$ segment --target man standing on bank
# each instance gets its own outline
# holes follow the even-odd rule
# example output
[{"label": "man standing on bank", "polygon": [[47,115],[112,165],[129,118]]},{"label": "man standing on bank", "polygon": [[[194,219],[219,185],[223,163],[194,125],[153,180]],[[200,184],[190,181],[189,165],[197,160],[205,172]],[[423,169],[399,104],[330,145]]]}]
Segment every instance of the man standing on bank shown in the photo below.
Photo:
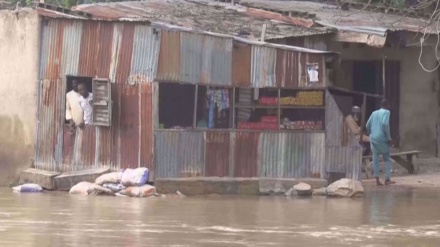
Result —
[{"label": "man standing on bank", "polygon": [[384,185],[380,182],[379,175],[379,155],[382,155],[383,159],[385,162],[385,185],[394,184],[395,182],[390,180],[391,174],[391,166],[390,147],[392,144],[392,140],[390,134],[390,126],[389,122],[390,118],[389,102],[385,98],[381,102],[381,109],[374,111],[367,122],[366,128],[370,135],[370,140],[371,150],[373,154],[374,174],[378,186]]}]

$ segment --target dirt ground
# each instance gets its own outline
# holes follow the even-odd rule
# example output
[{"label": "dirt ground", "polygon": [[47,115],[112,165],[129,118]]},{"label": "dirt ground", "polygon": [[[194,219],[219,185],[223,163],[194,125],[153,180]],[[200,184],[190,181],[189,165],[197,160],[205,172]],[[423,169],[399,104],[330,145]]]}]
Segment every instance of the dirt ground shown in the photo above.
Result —
[{"label": "dirt ground", "polygon": [[[440,158],[424,158],[418,160],[419,168],[419,172],[416,174],[410,174],[402,167],[398,164],[394,163],[393,164],[392,180],[396,181],[396,184],[391,186],[399,186],[413,188],[419,188],[440,189]],[[371,186],[375,184],[375,179],[363,179],[362,183],[367,186]],[[381,171],[381,178],[383,181],[383,174]]]}]

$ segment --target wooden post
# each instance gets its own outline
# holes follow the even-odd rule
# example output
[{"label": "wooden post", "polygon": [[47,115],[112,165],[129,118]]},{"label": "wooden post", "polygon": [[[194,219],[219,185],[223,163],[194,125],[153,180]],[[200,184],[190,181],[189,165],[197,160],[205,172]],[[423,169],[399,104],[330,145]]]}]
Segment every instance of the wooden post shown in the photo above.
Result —
[{"label": "wooden post", "polygon": [[277,110],[278,122],[278,130],[280,130],[281,121],[280,117],[281,119],[281,115],[280,100],[280,90],[278,87],[277,94],[278,94],[277,97],[277,106],[278,112]]},{"label": "wooden post", "polygon": [[[196,83],[195,88],[195,98],[194,102],[195,102],[194,108],[193,123],[193,129],[195,129],[197,124],[196,121],[197,123],[197,112],[198,96],[198,86]],[[209,129],[209,126],[208,127]]]},{"label": "wooden post", "polygon": [[236,87],[233,87],[232,98],[232,129],[235,129],[235,125],[236,111],[236,106],[235,108],[236,100]]},{"label": "wooden post", "polygon": [[364,141],[363,140],[364,130],[366,115],[366,94],[363,94],[363,101],[361,109],[361,118],[360,135],[360,142]]},{"label": "wooden post", "polygon": [[382,63],[382,75],[383,91],[383,97],[386,98],[385,96],[386,94],[386,82],[385,84],[386,80],[386,58],[387,57],[383,56]]}]

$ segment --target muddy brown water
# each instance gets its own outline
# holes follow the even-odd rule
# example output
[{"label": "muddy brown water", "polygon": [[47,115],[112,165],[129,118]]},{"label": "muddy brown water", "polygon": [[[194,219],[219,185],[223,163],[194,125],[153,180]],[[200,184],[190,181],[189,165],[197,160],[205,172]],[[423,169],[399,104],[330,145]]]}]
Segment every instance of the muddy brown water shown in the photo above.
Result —
[{"label": "muddy brown water", "polygon": [[0,190],[0,246],[123,246],[314,246],[440,246],[440,192],[403,189],[398,187],[378,188],[368,188],[364,198],[351,199],[307,198],[218,196],[175,198],[148,198],[94,197],[72,196],[65,193],[18,194],[6,188]]}]

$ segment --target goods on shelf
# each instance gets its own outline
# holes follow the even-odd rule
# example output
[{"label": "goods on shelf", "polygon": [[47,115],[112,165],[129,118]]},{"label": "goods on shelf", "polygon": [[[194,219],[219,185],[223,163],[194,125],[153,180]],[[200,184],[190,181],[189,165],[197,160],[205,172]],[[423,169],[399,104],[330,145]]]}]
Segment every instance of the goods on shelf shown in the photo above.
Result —
[{"label": "goods on shelf", "polygon": [[262,116],[261,118],[261,122],[268,123],[278,123],[278,117],[276,116]]},{"label": "goods on shelf", "polygon": [[264,97],[264,96],[259,98],[259,104],[262,105],[277,105],[277,97]]},{"label": "goods on shelf", "polygon": [[283,121],[283,123],[279,126],[283,129],[296,130],[322,130],[323,128],[323,126],[322,121]]},{"label": "goods on shelf", "polygon": [[[296,97],[281,97],[280,100],[280,105],[303,106],[323,106],[324,104],[324,92],[322,91],[299,91]],[[259,98],[259,104],[262,105],[270,106],[274,106],[278,104],[278,99],[275,97],[264,97],[264,96]]]},{"label": "goods on shelf", "polygon": [[238,129],[242,129],[259,130],[278,130],[278,123],[274,123],[258,122],[239,122],[238,125]]},{"label": "goods on shelf", "polygon": [[324,106],[323,97],[324,96],[322,91],[301,91],[297,93],[297,97],[284,97],[280,98],[280,105],[285,105],[304,106]]}]

